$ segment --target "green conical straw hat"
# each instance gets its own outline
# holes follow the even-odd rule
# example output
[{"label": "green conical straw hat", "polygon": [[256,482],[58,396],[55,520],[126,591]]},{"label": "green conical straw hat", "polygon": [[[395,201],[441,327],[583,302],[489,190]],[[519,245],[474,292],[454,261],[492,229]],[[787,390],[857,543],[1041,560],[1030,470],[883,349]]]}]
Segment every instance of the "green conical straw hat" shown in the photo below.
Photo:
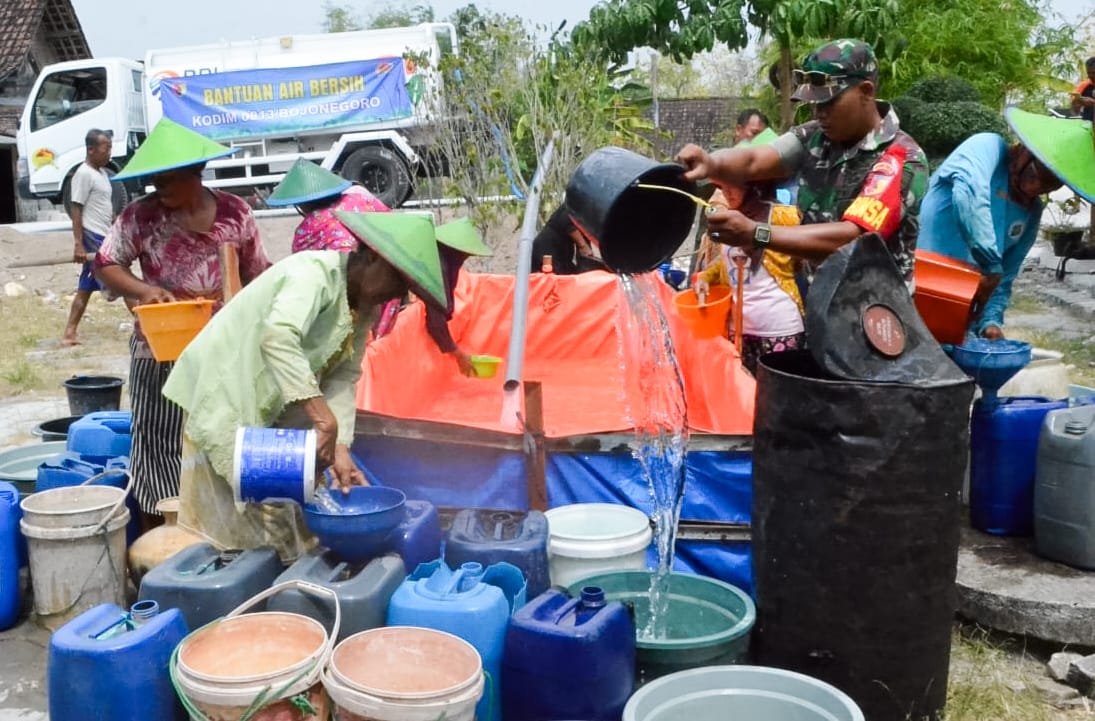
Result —
[{"label": "green conical straw hat", "polygon": [[740,142],[737,147],[748,147],[771,144],[780,136],[775,131],[768,127],[756,135],[754,138]]},{"label": "green conical straw hat", "polygon": [[426,300],[435,302],[442,308],[447,308],[447,299],[433,223],[430,219],[420,215],[372,212],[362,213],[342,211],[335,211],[337,219],[360,240],[389,262],[417,287],[429,296]]},{"label": "green conical straw hat", "polygon": [[466,217],[457,219],[436,227],[436,240],[443,245],[468,255],[479,256],[489,256],[493,255],[492,249],[484,243],[478,231],[470,220]]},{"label": "green conical straw hat", "polygon": [[1089,202],[1095,202],[1095,138],[1091,122],[1077,119],[1063,119],[1031,113],[1015,108],[1008,108],[1005,114],[1009,125],[1019,138],[1020,142],[1031,151],[1033,155],[1071,189]]},{"label": "green conical straw hat", "polygon": [[122,170],[111,178],[116,181],[152,175],[174,169],[193,165],[234,153],[236,149],[227,147],[213,141],[166,118],[162,118],[157,124]]},{"label": "green conical straw hat", "polygon": [[351,181],[335,174],[310,161],[301,158],[297,160],[266,201],[267,206],[277,207],[303,204],[342,193],[352,185]]}]

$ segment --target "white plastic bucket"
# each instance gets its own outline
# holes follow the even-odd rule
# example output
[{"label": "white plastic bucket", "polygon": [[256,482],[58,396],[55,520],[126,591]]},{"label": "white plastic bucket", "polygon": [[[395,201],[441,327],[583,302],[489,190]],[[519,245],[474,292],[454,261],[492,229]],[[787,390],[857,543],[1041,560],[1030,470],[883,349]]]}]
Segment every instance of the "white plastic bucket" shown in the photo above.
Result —
[{"label": "white plastic bucket", "polygon": [[54,631],[89,608],[108,603],[125,607],[126,572],[126,554],[125,531],[130,515],[124,504],[126,491],[108,486],[79,486],[54,489],[29,496],[22,501],[24,517],[19,526],[26,539],[35,610],[40,624]]},{"label": "white plastic bucket", "polygon": [[[236,721],[258,699],[262,699],[258,713],[253,718],[260,721],[265,717],[277,718],[284,701],[298,695],[306,695],[321,719],[326,719],[326,702],[319,680],[340,628],[341,617],[337,596],[329,589],[301,581],[290,581],[275,586],[251,598],[224,617],[190,634],[179,644],[172,662],[172,672],[184,704],[194,721]],[[333,599],[335,606],[335,620],[331,635],[317,620],[297,614],[277,612],[242,613],[269,596],[290,588]]]},{"label": "white plastic bucket", "polygon": [[289,499],[301,504],[309,503],[314,495],[317,436],[314,430],[250,427],[237,428],[234,452],[232,483],[237,502],[259,502],[276,499]]},{"label": "white plastic bucket", "polygon": [[864,721],[865,716],[851,698],[833,686],[808,676],[786,670],[755,666],[711,666],[682,671],[658,679],[644,686],[630,698],[623,712],[623,721],[723,721],[727,719],[794,719],[798,721]]},{"label": "white plastic bucket", "polygon": [[323,684],[334,704],[336,721],[435,721],[442,718],[446,721],[474,721],[476,706],[485,691],[485,679],[480,655],[471,644],[451,634],[430,629],[394,626],[365,631],[347,638],[337,646],[323,675]]},{"label": "white plastic bucket", "polygon": [[1057,351],[1038,348],[1033,348],[1031,352],[1031,361],[999,389],[998,396],[1041,396],[1056,400],[1070,397],[1070,384],[1068,367],[1063,363],[1063,354]]},{"label": "white plastic bucket", "polygon": [[573,504],[550,509],[545,513],[549,526],[549,560],[551,583],[557,586],[569,586],[575,581],[607,571],[646,569],[646,552],[652,540],[652,531],[649,518],[641,510],[618,504]]}]

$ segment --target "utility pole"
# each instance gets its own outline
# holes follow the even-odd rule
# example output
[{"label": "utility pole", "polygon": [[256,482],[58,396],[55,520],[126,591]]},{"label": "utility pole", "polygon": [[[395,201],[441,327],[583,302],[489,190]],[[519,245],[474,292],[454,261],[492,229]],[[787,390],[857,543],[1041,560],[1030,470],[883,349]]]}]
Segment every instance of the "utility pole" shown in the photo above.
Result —
[{"label": "utility pole", "polygon": [[657,69],[659,56],[657,52],[652,52],[650,61],[651,67],[650,71],[653,114],[653,122],[655,129],[660,129],[660,118],[658,94],[657,83]]}]

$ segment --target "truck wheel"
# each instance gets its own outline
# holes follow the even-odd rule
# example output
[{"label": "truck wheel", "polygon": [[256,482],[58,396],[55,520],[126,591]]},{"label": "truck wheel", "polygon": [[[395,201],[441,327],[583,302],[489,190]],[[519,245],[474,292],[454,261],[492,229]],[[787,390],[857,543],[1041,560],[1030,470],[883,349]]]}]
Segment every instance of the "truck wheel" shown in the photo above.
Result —
[{"label": "truck wheel", "polygon": [[[112,198],[113,212],[116,217],[121,212],[130,201],[130,194],[124,183],[116,182],[112,182]],[[64,181],[62,195],[62,202],[66,215],[71,215],[71,183],[72,177],[71,175]],[[106,173],[110,176],[116,175],[116,171],[107,166]]]},{"label": "truck wheel", "polygon": [[398,207],[411,193],[411,177],[406,165],[398,155],[386,147],[373,145],[359,148],[348,156],[341,169],[341,176],[360,183],[386,205],[392,208]]}]

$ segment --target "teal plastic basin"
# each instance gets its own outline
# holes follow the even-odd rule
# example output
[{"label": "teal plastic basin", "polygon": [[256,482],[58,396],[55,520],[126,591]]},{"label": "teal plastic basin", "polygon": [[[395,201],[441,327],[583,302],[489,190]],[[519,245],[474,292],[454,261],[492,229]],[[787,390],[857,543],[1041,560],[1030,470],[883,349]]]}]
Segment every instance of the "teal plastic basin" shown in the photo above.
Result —
[{"label": "teal plastic basin", "polygon": [[670,574],[668,614],[664,638],[649,638],[642,635],[650,617],[649,591],[653,572],[649,570],[631,570],[597,574],[573,583],[569,588],[571,595],[578,596],[584,586],[596,586],[604,589],[606,600],[621,601],[633,608],[637,633],[636,643],[638,682],[642,684],[667,674],[696,667],[739,663],[747,658],[750,634],[756,619],[756,611],[752,599],[742,590],[716,579],[691,574],[674,572]]},{"label": "teal plastic basin", "polygon": [[742,719],[776,721],[864,721],[864,714],[850,697],[834,687],[814,678],[782,669],[744,665],[740,666],[713,666],[682,671],[659,679],[643,687],[630,698],[624,710],[622,721],[725,721],[729,719]]},{"label": "teal plastic basin", "polygon": [[37,480],[38,466],[52,457],[66,452],[66,441],[49,441],[34,443],[6,450],[0,452],[0,481],[11,482],[24,497],[34,492]]}]

